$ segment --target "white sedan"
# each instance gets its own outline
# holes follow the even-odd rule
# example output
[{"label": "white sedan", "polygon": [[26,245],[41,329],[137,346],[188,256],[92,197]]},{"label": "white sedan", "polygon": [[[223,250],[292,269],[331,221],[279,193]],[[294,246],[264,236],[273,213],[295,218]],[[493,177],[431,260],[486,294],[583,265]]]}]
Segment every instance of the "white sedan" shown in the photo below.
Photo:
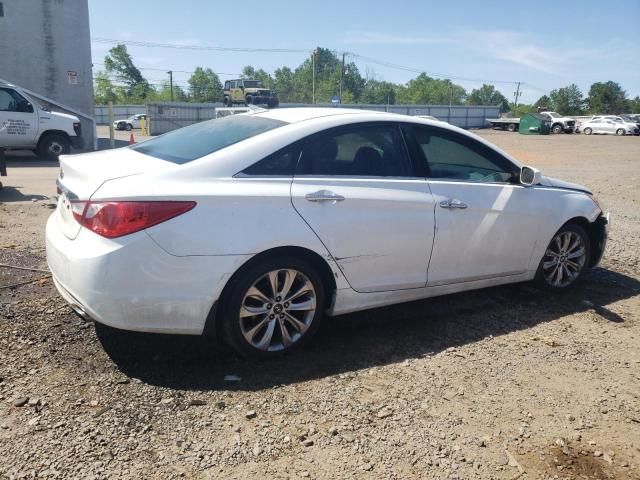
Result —
[{"label": "white sedan", "polygon": [[638,127],[634,124],[623,122],[621,118],[619,122],[613,118],[609,118],[601,116],[580,123],[576,128],[576,134],[581,132],[586,135],[597,134],[615,134],[619,136],[628,135],[634,135],[638,134]]},{"label": "white sedan", "polygon": [[287,108],[232,116],[196,124],[130,147],[61,158],[58,207],[47,222],[47,259],[58,290],[80,315],[117,328],[139,331],[190,334],[218,334],[242,355],[273,356],[304,344],[319,327],[322,317],[489,286],[534,280],[541,286],[558,292],[572,286],[588,268],[597,265],[605,248],[608,221],[592,194],[584,187],[546,177],[477,136],[444,123],[393,114],[330,108]]},{"label": "white sedan", "polygon": [[141,121],[142,119],[146,120],[147,116],[146,114],[135,114],[125,119],[115,120],[113,123],[113,127],[117,130],[125,130],[129,131],[133,129],[137,129],[141,128]]}]

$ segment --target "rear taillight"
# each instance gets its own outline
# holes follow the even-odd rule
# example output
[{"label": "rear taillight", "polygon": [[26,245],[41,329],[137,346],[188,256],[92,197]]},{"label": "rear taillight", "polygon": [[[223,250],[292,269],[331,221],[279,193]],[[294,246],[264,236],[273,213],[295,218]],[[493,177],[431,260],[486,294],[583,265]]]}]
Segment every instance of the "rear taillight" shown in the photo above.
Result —
[{"label": "rear taillight", "polygon": [[71,201],[71,207],[74,218],[83,226],[97,234],[107,238],[114,238],[126,235],[154,226],[184,213],[195,207],[196,202],[190,201],[100,201]]}]

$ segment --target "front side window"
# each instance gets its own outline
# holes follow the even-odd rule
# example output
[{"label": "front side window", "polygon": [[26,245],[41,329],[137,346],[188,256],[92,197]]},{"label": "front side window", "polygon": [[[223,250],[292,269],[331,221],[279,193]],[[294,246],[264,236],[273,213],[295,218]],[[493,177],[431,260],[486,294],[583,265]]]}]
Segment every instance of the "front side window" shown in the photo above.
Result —
[{"label": "front side window", "polygon": [[414,126],[412,129],[414,137],[422,153],[427,164],[427,174],[429,178],[475,182],[501,183],[514,181],[518,174],[518,168],[514,164],[486,146],[468,137],[444,130],[432,128],[425,128]]},{"label": "front side window", "polygon": [[129,148],[143,154],[178,164],[184,164],[210,154],[234,144],[252,137],[288,124],[279,120],[250,115],[234,115],[203,122],[179,129],[149,140]]},{"label": "front side window", "polygon": [[0,111],[21,112],[27,112],[28,101],[14,90],[5,88],[0,88]]},{"label": "front side window", "polygon": [[313,136],[306,141],[302,153],[296,175],[364,176],[387,177],[405,177],[412,176],[408,160],[405,154],[402,138],[398,127],[393,125],[373,125],[362,124],[347,127],[343,127]]}]

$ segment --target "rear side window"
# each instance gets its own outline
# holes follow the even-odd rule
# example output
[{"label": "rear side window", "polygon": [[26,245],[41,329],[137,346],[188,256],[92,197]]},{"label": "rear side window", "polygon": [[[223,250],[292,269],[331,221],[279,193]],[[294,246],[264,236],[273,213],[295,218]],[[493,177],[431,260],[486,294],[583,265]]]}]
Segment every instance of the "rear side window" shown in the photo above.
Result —
[{"label": "rear side window", "polygon": [[286,147],[268,156],[247,168],[240,175],[253,176],[282,176],[289,177],[293,176],[300,154],[301,144],[297,143]]},{"label": "rear side window", "polygon": [[248,115],[235,115],[199,123],[173,131],[129,148],[150,156],[178,164],[184,164],[202,157],[259,134],[267,132],[287,124],[283,121]]},{"label": "rear side window", "polygon": [[404,149],[403,141],[398,127],[393,125],[373,125],[361,124],[337,129],[314,136],[307,140],[303,149],[296,175],[358,176],[395,177],[403,177],[412,176]]}]

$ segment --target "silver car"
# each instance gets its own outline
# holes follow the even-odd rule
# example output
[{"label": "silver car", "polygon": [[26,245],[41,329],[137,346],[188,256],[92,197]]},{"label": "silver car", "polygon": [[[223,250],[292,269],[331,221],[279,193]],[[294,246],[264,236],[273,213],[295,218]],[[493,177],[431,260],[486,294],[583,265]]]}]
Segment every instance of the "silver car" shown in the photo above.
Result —
[{"label": "silver car", "polygon": [[600,116],[587,121],[583,122],[576,127],[576,133],[582,132],[587,135],[596,134],[615,134],[620,136],[627,135],[638,135],[638,127],[634,125],[617,121],[611,118]]}]

